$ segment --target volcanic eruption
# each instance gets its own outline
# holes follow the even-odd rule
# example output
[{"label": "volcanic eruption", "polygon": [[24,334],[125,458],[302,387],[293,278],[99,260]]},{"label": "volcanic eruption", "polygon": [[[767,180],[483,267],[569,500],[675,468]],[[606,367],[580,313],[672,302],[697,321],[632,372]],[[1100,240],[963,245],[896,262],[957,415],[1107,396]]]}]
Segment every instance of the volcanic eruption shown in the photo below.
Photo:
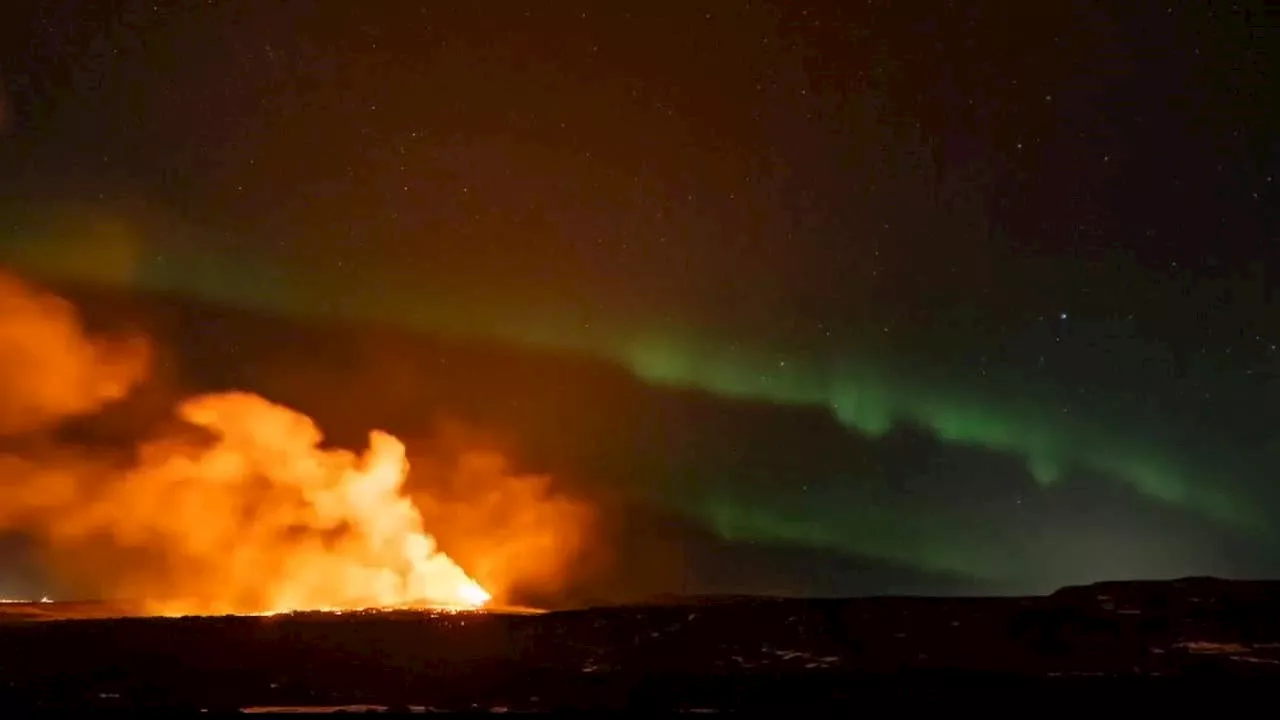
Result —
[{"label": "volcanic eruption", "polygon": [[77,580],[91,578],[116,596],[138,599],[150,614],[238,613],[401,606],[481,607],[491,595],[438,547],[404,488],[408,470],[404,443],[386,432],[372,431],[363,453],[324,447],[322,432],[308,416],[246,391],[192,396],[177,405],[178,428],[141,442],[128,453],[108,453],[41,439],[65,420],[93,413],[126,395],[146,377],[152,353],[142,337],[90,338],[71,304],[14,278],[0,275],[0,437],[8,451],[0,453],[0,528],[36,536],[51,550],[54,565]]}]

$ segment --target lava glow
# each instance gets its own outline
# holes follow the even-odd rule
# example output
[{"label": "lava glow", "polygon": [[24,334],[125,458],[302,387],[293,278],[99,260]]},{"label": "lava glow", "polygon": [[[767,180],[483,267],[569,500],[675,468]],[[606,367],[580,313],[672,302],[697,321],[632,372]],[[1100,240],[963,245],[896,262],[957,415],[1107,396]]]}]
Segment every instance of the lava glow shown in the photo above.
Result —
[{"label": "lava glow", "polygon": [[239,392],[199,395],[177,404],[179,423],[122,455],[28,440],[73,417],[87,415],[126,395],[146,374],[150,355],[146,342],[132,337],[117,340],[86,337],[72,306],[62,300],[0,275],[0,438],[13,438],[19,450],[0,453],[0,529],[21,531],[42,539],[55,568],[65,577],[108,598],[141,598],[145,613],[167,615],[258,613],[388,607],[481,608],[491,595],[440,549],[425,529],[421,512],[404,490],[408,469],[404,444],[392,435],[374,430],[363,453],[321,446],[323,434],[309,417],[254,394]]},{"label": "lava glow", "polygon": [[408,468],[403,443],[387,433],[373,432],[364,455],[318,447],[322,434],[307,417],[248,393],[230,393],[193,398],[182,405],[179,414],[191,424],[208,429],[218,440],[198,449],[163,443],[149,447],[150,459],[104,500],[104,516],[119,517],[119,507],[150,507],[156,497],[171,497],[172,521],[142,520],[141,532],[168,535],[163,544],[210,570],[187,595],[149,602],[151,612],[162,614],[201,614],[213,612],[268,612],[351,609],[408,605],[474,608],[486,605],[491,596],[440,550],[424,530],[418,509],[402,491]]}]

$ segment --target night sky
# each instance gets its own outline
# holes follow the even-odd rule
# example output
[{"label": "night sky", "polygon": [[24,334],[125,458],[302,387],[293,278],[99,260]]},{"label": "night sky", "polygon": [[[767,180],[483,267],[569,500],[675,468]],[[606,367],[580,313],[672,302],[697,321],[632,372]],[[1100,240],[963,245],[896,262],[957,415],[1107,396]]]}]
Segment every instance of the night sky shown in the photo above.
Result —
[{"label": "night sky", "polygon": [[[1031,591],[1105,577],[1280,574],[1280,490],[1272,476],[1280,453],[1280,307],[1274,298],[1280,264],[1279,12],[1263,3],[930,2],[715,2],[129,2],[51,1],[6,7],[0,17],[0,262],[49,282],[225,308],[225,324],[189,323],[170,340],[186,384],[249,383],[253,353],[255,320],[332,328],[387,327],[504,357],[460,371],[418,413],[454,415],[515,440],[514,463],[547,469],[573,493],[625,497],[635,510],[612,542],[638,559],[666,536],[662,557],[684,568],[653,582],[652,592],[756,587],[818,593],[946,590],[953,578],[985,591]],[[403,351],[399,368],[427,386],[441,365]],[[323,418],[326,399],[315,389],[287,398]],[[343,364],[299,348],[297,363],[334,368]],[[673,550],[664,522],[689,528]]]}]

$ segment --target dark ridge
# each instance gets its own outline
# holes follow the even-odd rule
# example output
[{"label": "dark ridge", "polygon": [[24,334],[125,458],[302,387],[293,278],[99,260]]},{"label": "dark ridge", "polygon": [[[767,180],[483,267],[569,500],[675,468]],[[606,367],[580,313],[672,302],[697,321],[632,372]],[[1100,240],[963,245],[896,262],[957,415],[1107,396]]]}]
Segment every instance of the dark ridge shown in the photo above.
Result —
[{"label": "dark ridge", "polygon": [[1049,596],[1054,599],[1077,601],[1083,599],[1104,597],[1116,600],[1160,596],[1202,596],[1206,598],[1223,597],[1240,598],[1244,597],[1280,599],[1280,581],[1270,580],[1230,579],[1206,576],[1196,576],[1167,580],[1149,580],[1103,581],[1081,586],[1069,586],[1061,588]]},{"label": "dark ridge", "polygon": [[[224,711],[250,707],[325,707],[366,705],[405,709],[544,711],[572,709],[721,710],[865,709],[870,701],[909,705],[972,702],[1012,708],[1034,702],[1097,704],[1126,694],[1147,707],[1192,699],[1192,691],[1230,692],[1232,698],[1280,679],[1280,603],[1271,584],[1199,579],[1163,582],[1112,583],[1026,598],[876,598],[811,600],[737,596],[667,598],[668,604],[606,607],[543,614],[414,612],[312,613],[278,616],[0,623],[0,709],[7,713],[46,709],[78,710],[151,708]],[[1140,607],[1098,601],[1097,589],[1141,588],[1149,601]],[[1181,602],[1194,585],[1195,602]],[[1232,602],[1247,595],[1257,602]]]}]

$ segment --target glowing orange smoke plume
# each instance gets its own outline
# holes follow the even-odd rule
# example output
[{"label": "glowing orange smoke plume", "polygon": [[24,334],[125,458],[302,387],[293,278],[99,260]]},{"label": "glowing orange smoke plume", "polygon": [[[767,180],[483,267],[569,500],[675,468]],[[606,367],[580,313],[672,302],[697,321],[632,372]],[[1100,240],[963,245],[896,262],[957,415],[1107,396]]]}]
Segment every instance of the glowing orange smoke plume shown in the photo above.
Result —
[{"label": "glowing orange smoke plume", "polygon": [[484,437],[456,423],[438,423],[427,452],[411,454],[415,469],[415,480],[426,477],[428,483],[413,482],[410,491],[428,526],[447,544],[451,552],[497,599],[510,602],[513,597],[557,595],[571,579],[591,573],[597,519],[593,505],[556,492],[549,476],[516,473]]},{"label": "glowing orange smoke plume", "polygon": [[[402,491],[408,468],[403,444],[388,433],[372,432],[364,454],[319,447],[322,433],[308,417],[252,394],[235,392],[194,397],[179,404],[178,414],[191,428],[141,445],[127,465],[61,448],[0,454],[0,526],[39,533],[66,558],[80,557],[80,573],[106,575],[112,591],[144,600],[148,611],[167,614],[251,612],[366,607],[410,604],[476,607],[488,603],[489,595],[443,552],[424,530],[420,511]],[[0,276],[0,436],[41,429],[70,416],[89,413],[122,396],[145,376],[147,355],[138,341],[96,342],[86,338],[70,305]],[[90,568],[105,542],[122,552],[107,555],[111,566]]]},{"label": "glowing orange smoke plume", "polygon": [[70,417],[95,412],[107,403],[120,399],[147,375],[149,363],[149,346],[142,338],[132,337],[104,341],[90,338],[84,334],[75,308],[65,300],[37,290],[0,271],[0,436],[41,429]]}]

